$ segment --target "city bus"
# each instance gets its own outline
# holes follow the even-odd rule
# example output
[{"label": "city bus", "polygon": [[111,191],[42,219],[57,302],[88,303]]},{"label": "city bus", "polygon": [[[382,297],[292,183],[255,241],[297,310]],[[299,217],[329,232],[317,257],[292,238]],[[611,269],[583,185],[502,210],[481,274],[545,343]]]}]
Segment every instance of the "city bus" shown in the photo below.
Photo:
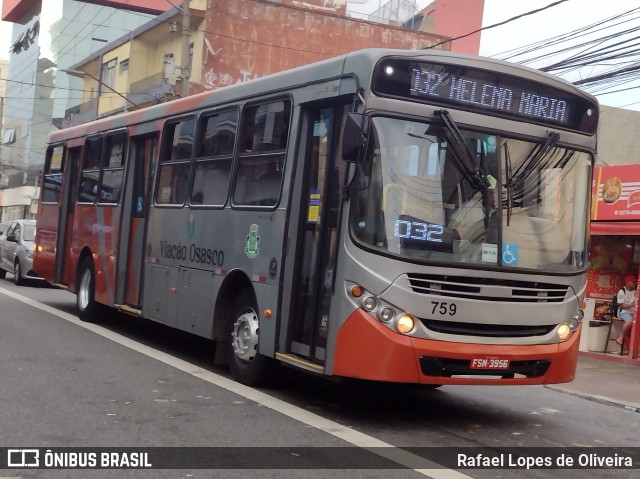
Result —
[{"label": "city bus", "polygon": [[261,78],[53,132],[49,137],[42,180],[34,269],[51,284],[75,293],[79,318],[92,322],[115,310],[210,339],[216,363],[227,364],[235,380],[252,386],[269,379],[274,365],[284,364],[319,376],[429,385],[486,385],[545,384],[572,381],[576,368],[586,279],[589,209],[599,110],[597,100],[562,79],[507,62],[449,52],[367,49]]}]

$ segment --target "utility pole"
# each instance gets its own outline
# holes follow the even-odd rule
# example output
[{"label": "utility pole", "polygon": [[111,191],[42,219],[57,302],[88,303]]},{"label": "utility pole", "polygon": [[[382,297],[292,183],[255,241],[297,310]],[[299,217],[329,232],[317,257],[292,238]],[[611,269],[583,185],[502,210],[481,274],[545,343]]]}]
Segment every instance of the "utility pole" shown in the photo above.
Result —
[{"label": "utility pole", "polygon": [[190,46],[190,13],[189,0],[183,0],[182,7],[182,34],[181,75],[182,79],[181,90],[181,95],[183,98],[188,96],[190,73],[190,64],[189,60]]}]

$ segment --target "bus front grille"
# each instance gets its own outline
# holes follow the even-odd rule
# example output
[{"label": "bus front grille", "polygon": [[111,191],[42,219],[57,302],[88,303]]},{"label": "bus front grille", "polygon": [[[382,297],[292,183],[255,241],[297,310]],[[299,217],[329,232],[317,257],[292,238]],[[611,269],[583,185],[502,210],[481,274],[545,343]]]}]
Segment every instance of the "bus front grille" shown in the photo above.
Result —
[{"label": "bus front grille", "polygon": [[567,297],[568,286],[562,285],[529,281],[442,275],[424,274],[406,274],[410,288],[416,293],[452,298],[473,299],[480,299],[484,301],[521,302],[533,302],[550,303],[561,302]]},{"label": "bus front grille", "polygon": [[501,324],[489,324],[467,323],[446,321],[430,320],[421,318],[420,320],[427,329],[436,332],[449,334],[485,337],[502,337],[506,338],[519,337],[542,336],[546,335],[554,329],[557,325],[523,325]]},{"label": "bus front grille", "polygon": [[502,370],[487,370],[471,369],[469,359],[456,359],[422,356],[420,360],[421,369],[423,374],[429,376],[441,377],[464,376],[500,376],[503,378],[512,378],[516,375],[526,376],[530,378],[543,376],[551,364],[551,360],[533,360],[511,361],[508,369]]}]

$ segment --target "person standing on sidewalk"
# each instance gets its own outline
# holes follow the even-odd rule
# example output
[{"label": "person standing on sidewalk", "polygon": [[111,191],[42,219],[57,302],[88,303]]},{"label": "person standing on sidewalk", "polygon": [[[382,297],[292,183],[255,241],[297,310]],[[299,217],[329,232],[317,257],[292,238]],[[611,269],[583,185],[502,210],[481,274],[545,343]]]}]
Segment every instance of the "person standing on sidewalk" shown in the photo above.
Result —
[{"label": "person standing on sidewalk", "polygon": [[636,296],[636,278],[632,275],[628,275],[624,277],[625,285],[619,292],[617,296],[618,308],[618,312],[617,317],[624,321],[624,324],[619,336],[615,341],[622,346],[625,337],[631,329],[634,312]]}]

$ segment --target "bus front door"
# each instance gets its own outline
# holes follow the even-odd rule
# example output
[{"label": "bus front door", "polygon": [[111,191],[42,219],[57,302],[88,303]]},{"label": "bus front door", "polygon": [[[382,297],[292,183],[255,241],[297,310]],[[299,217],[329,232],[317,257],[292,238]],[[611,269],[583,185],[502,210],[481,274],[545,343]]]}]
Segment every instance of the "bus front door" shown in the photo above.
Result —
[{"label": "bus front door", "polygon": [[56,249],[54,283],[68,286],[74,278],[72,270],[72,256],[70,253],[74,220],[74,208],[76,199],[77,177],[77,172],[80,167],[80,161],[82,146],[68,148],[63,175],[63,183],[61,205],[59,213],[57,242]]},{"label": "bus front door", "polygon": [[337,232],[345,163],[336,159],[337,140],[342,118],[348,108],[344,106],[306,110],[306,135],[302,135],[304,160],[297,163],[305,168],[297,176],[302,175],[302,190],[294,198],[300,197],[300,205],[295,265],[293,274],[290,323],[288,327],[288,352],[320,365],[324,364],[329,320],[329,307],[334,285],[334,271],[336,262]]},{"label": "bus front door", "polygon": [[123,202],[120,233],[118,248],[118,256],[116,290],[116,304],[138,310],[141,308],[141,293],[143,286],[143,278],[144,246],[148,209],[148,200],[150,196],[150,183],[149,176],[152,169],[152,163],[156,155],[158,146],[158,133],[144,135],[132,136],[129,144],[125,194]]}]

